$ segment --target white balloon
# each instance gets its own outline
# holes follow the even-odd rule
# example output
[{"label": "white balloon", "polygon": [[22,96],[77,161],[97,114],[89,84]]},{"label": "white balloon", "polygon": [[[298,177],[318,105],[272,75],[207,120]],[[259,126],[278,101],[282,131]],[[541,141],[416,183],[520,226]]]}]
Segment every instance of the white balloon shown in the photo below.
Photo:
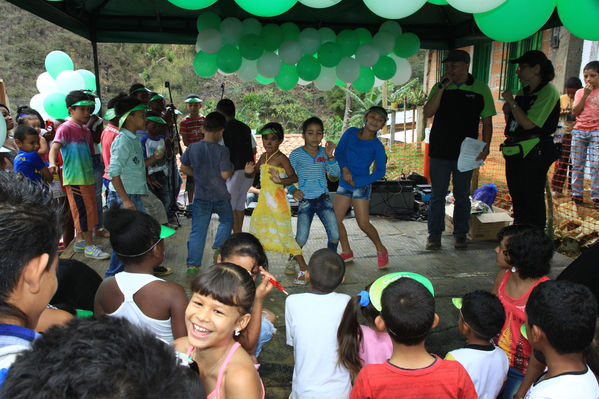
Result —
[{"label": "white balloon", "polygon": [[507,0],[447,0],[448,3],[454,8],[465,13],[481,13],[489,11],[494,9],[502,4]]},{"label": "white balloon", "polygon": [[332,6],[340,2],[342,0],[299,0],[299,2],[309,7],[316,8],[324,8]]},{"label": "white balloon", "polygon": [[289,65],[293,65],[297,63],[300,59],[302,55],[302,47],[298,41],[289,40],[282,43],[278,51],[280,59],[285,63]]},{"label": "white balloon", "polygon": [[379,32],[388,32],[395,36],[396,36],[402,33],[402,29],[400,25],[400,24],[395,21],[391,20],[387,20],[381,24],[380,29],[379,27]]},{"label": "white balloon", "polygon": [[320,43],[321,45],[327,42],[335,42],[336,40],[336,35],[334,31],[330,28],[326,27],[322,27],[318,31],[320,35]]},{"label": "white balloon", "polygon": [[78,73],[74,71],[63,71],[57,76],[56,83],[58,90],[63,93],[67,94],[75,90],[83,90],[85,83],[83,77]]},{"label": "white balloon", "polygon": [[257,19],[253,18],[246,18],[242,23],[243,28],[242,35],[246,35],[251,33],[255,34],[260,35],[262,29],[262,25],[261,24]]},{"label": "white balloon", "polygon": [[41,114],[43,110],[44,112],[43,104],[45,97],[49,94],[47,93],[42,93],[44,92],[36,94],[31,98],[30,103],[30,107],[39,112]]},{"label": "white balloon", "polygon": [[223,70],[218,69],[217,71],[220,75],[225,76],[230,76],[235,74],[235,72],[231,73],[227,73],[222,71]]},{"label": "white balloon", "polygon": [[237,72],[238,77],[242,80],[246,82],[251,81],[255,79],[258,73],[257,66],[257,60],[251,60],[243,59],[241,66]]},{"label": "white balloon", "polygon": [[100,98],[96,97],[95,100],[95,107],[93,112],[91,113],[93,114],[97,114],[100,110],[101,106],[101,102]]},{"label": "white balloon", "polygon": [[383,85],[385,81],[384,81],[380,79],[378,79],[375,75],[375,81],[373,85],[373,87],[379,87]]},{"label": "white balloon", "polygon": [[412,69],[410,64],[407,59],[397,57],[396,55],[392,54],[390,57],[396,62],[397,68],[396,74],[390,79],[392,83],[400,85],[406,83],[410,78],[412,74]]},{"label": "white balloon", "polygon": [[343,57],[339,63],[336,68],[336,72],[337,76],[341,81],[346,83],[350,83],[354,81],[359,77],[360,73],[360,66],[358,62],[354,58],[350,57]]},{"label": "white balloon", "polygon": [[400,19],[411,15],[420,9],[428,0],[364,0],[365,5],[375,14],[386,19]]},{"label": "white balloon", "polygon": [[48,72],[44,72],[39,75],[36,81],[36,87],[40,93],[49,93],[53,92],[58,91],[55,80],[51,76]]},{"label": "white balloon", "polygon": [[395,36],[388,32],[381,31],[374,35],[373,40],[373,44],[378,48],[381,55],[387,55],[393,52],[395,44]]},{"label": "white balloon", "polygon": [[221,49],[222,45],[222,36],[220,32],[212,28],[207,28],[209,29],[204,29],[198,33],[196,44],[196,51],[203,51],[208,54],[215,54]]},{"label": "white balloon", "polygon": [[275,54],[271,52],[266,52],[258,59],[257,64],[257,70],[259,74],[268,79],[274,78],[280,72],[281,68],[281,61],[279,57]]},{"label": "white balloon", "polygon": [[227,17],[222,21],[220,26],[220,30],[222,37],[222,41],[227,44],[237,45],[239,41],[242,36],[243,28],[243,24],[239,19],[232,17]]},{"label": "white balloon", "polygon": [[360,46],[356,52],[356,59],[361,66],[366,67],[371,67],[377,63],[380,57],[380,53],[378,48],[374,44],[370,43],[367,43]]},{"label": "white balloon", "polygon": [[320,46],[320,33],[316,29],[312,28],[306,28],[300,33],[299,37],[299,41],[304,54],[313,54],[317,51]]},{"label": "white balloon", "polygon": [[306,81],[300,78],[298,80],[298,84],[304,86],[308,85],[313,82],[309,81]]},{"label": "white balloon", "polygon": [[327,91],[333,89],[335,86],[337,79],[335,68],[330,68],[322,67],[321,72],[317,79],[314,82],[317,88],[323,91]]}]

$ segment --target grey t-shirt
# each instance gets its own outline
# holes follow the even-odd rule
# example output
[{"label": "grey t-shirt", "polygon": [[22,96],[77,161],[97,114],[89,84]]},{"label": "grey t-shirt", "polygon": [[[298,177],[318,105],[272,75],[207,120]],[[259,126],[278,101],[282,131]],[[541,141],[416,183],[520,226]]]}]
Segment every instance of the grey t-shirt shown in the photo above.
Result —
[{"label": "grey t-shirt", "polygon": [[186,166],[191,166],[193,170],[195,186],[194,193],[194,198],[205,200],[230,200],[230,195],[227,189],[225,181],[221,176],[220,172],[232,171],[232,165],[230,160],[229,151],[227,148],[216,143],[203,140],[191,144],[184,153],[181,159],[181,163]]}]

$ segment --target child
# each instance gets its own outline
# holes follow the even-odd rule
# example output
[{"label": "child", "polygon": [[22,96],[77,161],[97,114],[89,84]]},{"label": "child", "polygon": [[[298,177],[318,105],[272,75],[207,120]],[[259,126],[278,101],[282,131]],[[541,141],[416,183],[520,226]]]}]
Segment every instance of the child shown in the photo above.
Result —
[{"label": "child", "polygon": [[268,260],[260,241],[250,233],[233,233],[224,243],[218,259],[219,263],[223,262],[232,263],[242,267],[247,270],[255,281],[258,275],[262,275],[262,280],[256,289],[256,293],[251,313],[252,317],[247,327],[240,336],[238,341],[251,356],[255,362],[261,351],[263,344],[271,340],[276,330],[274,326],[275,317],[273,313],[263,308],[265,298],[272,290],[273,286],[269,279],[275,277],[268,273]]},{"label": "child", "polygon": [[[388,263],[388,251],[382,244],[376,229],[369,221],[369,207],[371,188],[372,183],[384,177],[387,159],[384,147],[376,136],[378,131],[385,125],[387,117],[385,109],[381,107],[375,106],[369,109],[364,118],[364,127],[360,129],[351,127],[343,134],[336,148],[335,155],[342,173],[337,194],[334,199],[334,208],[337,219],[342,249],[341,257],[347,262],[353,260],[353,252],[350,247],[343,219],[352,205],[359,228],[371,239],[375,246],[377,253],[378,268],[384,268]],[[374,161],[374,172],[370,174],[370,167]]]},{"label": "child", "polygon": [[135,97],[136,98],[142,103],[145,105],[148,105],[150,98],[150,90],[146,88],[144,84],[138,83],[134,83],[134,84],[130,86],[129,92],[129,96]]},{"label": "child", "polygon": [[553,243],[543,230],[535,226],[529,225],[514,225],[503,228],[499,233],[498,238],[500,243],[496,249],[497,257],[497,265],[500,269],[497,274],[492,292],[500,299],[504,307],[506,315],[506,321],[499,335],[494,339],[494,343],[506,352],[510,366],[502,398],[507,399],[512,399],[524,377],[532,350],[528,341],[521,335],[520,330],[526,319],[524,311],[530,293],[535,286],[549,279],[546,275],[550,272],[550,261],[553,255]]},{"label": "child", "polygon": [[[185,101],[185,106],[189,113],[180,123],[180,135],[182,136],[184,145],[188,147],[193,143],[203,140],[204,136],[203,128],[205,121],[205,117],[199,113],[202,107],[202,101],[197,94],[189,94]],[[194,180],[193,176],[187,176],[186,185],[186,193],[187,191],[189,201],[188,210],[190,209],[194,199]]]},{"label": "child", "polygon": [[591,197],[595,209],[599,209],[599,61],[592,61],[585,65],[583,72],[585,84],[584,88],[578,90],[575,95],[572,113],[576,118],[576,123],[572,131],[572,195],[575,203],[582,204],[583,200],[585,165],[585,161],[588,155],[592,177],[591,186]]},{"label": "child", "polygon": [[325,248],[317,251],[312,255],[308,267],[310,274],[310,289],[308,293],[290,295],[285,301],[286,340],[288,345],[293,346],[295,363],[293,374],[291,399],[304,398],[347,398],[351,389],[350,373],[338,364],[338,351],[336,335],[345,307],[350,299],[349,295],[333,292],[344,279],[345,269],[344,262],[335,251]]},{"label": "child", "polygon": [[40,138],[38,153],[42,158],[44,162],[48,162],[48,156],[49,150],[47,140],[42,136],[46,133],[45,129],[42,133],[42,126],[45,126],[44,120],[39,113],[35,110],[28,107],[19,107],[17,110],[17,125],[24,125],[29,126],[35,129],[38,134]]},{"label": "child", "polygon": [[533,290],[526,305],[526,333],[531,344],[535,350],[541,352],[546,361],[548,369],[533,385],[526,396],[527,399],[573,398],[582,399],[594,399],[599,397],[599,386],[596,378],[583,359],[583,351],[593,342],[597,312],[597,303],[588,287],[567,281],[549,281],[538,285]]},{"label": "child", "polygon": [[370,289],[372,304],[382,312],[375,320],[376,327],[387,330],[393,342],[393,354],[385,364],[371,364],[364,367],[358,375],[350,395],[350,399],[367,398],[399,398],[403,397],[420,398],[477,398],[474,386],[465,369],[458,362],[448,361],[428,353],[425,347],[425,340],[431,329],[437,326],[439,319],[436,313],[432,284],[422,276],[407,278],[400,273],[394,273],[380,278]]},{"label": "child", "polygon": [[509,362],[507,356],[503,350],[493,345],[491,339],[499,333],[505,322],[505,312],[500,300],[494,295],[485,291],[475,291],[465,295],[461,298],[454,298],[453,303],[460,311],[458,326],[459,333],[466,338],[466,347],[454,350],[446,355],[445,360],[457,360],[467,371],[475,387],[479,399],[496,399],[502,388],[509,368]]},{"label": "child", "polygon": [[[278,123],[272,122],[267,124],[258,132],[262,137],[263,144],[265,151],[255,166],[252,162],[246,163],[245,172],[248,177],[259,169],[260,173],[261,193],[250,221],[250,232],[258,238],[266,250],[288,253],[298,261],[300,270],[293,282],[300,285],[305,284],[307,279],[307,266],[302,255],[302,251],[293,237],[291,227],[291,212],[283,187],[297,182],[297,177],[287,157],[279,151],[279,145],[283,142],[284,136],[283,127]],[[285,173],[287,177],[280,176]]]},{"label": "child", "polygon": [[195,176],[197,181],[202,183],[195,186],[195,194],[192,215],[192,228],[188,243],[187,273],[196,273],[201,265],[208,228],[210,223],[211,215],[215,212],[219,217],[219,224],[212,247],[217,255],[221,247],[230,234],[233,222],[233,218],[229,195],[225,182],[233,173],[227,148],[219,144],[226,124],[225,116],[217,112],[213,112],[207,115],[203,128],[204,132],[204,139],[189,146],[181,158],[181,171],[188,176]]},{"label": "child", "polygon": [[34,128],[27,125],[20,125],[15,130],[14,137],[15,142],[19,149],[14,161],[14,171],[21,173],[33,182],[41,182],[42,178],[47,182],[52,181],[52,176],[38,152],[40,145],[40,138],[38,133]]},{"label": "child", "polygon": [[171,148],[170,140],[165,137],[164,133],[166,126],[165,120],[157,113],[149,110],[146,114],[146,132],[141,139],[144,157],[146,159],[153,155],[165,153],[165,156],[148,165],[147,170],[150,182],[150,189],[161,201],[167,213],[169,212],[170,200],[170,194],[168,168],[166,157],[170,157],[173,155],[167,150]]},{"label": "child", "polygon": [[94,97],[82,91],[72,91],[66,97],[66,103],[71,119],[59,126],[53,141],[49,159],[49,170],[51,174],[57,173],[58,155],[59,151],[63,160],[62,172],[63,185],[66,190],[67,196],[77,233],[84,239],[75,243],[74,250],[78,252],[84,252],[85,257],[96,259],[107,259],[111,256],[95,245],[92,236],[93,228],[98,222],[93,166],[92,162],[93,146],[93,139],[90,131],[85,125],[88,121],[95,105]]},{"label": "child", "polygon": [[246,399],[264,398],[264,387],[251,359],[245,350],[238,350],[241,345],[235,340],[246,327],[251,317],[250,313],[255,294],[255,285],[249,273],[242,267],[228,263],[220,263],[202,271],[193,281],[191,285],[192,296],[185,313],[185,317],[188,335],[173,342],[175,347],[180,353],[186,353],[193,369],[198,371],[209,398]]},{"label": "child", "polygon": [[[368,364],[380,364],[385,362],[391,357],[393,350],[393,346],[390,338],[385,330],[378,330],[374,323],[376,318],[381,313],[375,309],[369,298],[369,291],[371,283],[365,289],[352,298],[348,303],[343,315],[337,334],[337,338],[339,349],[339,363],[349,371],[353,381],[362,367]],[[367,324],[361,326],[358,322],[358,310]]]},{"label": "child", "polygon": [[302,123],[302,135],[306,144],[292,151],[289,160],[298,177],[298,183],[292,187],[291,191],[295,200],[299,202],[299,206],[297,218],[297,227],[296,240],[301,249],[306,244],[314,214],[316,213],[325,227],[328,239],[327,247],[336,251],[339,239],[339,232],[335,215],[328,191],[327,175],[335,180],[339,178],[339,166],[333,154],[335,147],[333,143],[327,141],[324,148],[320,146],[323,138],[323,123],[318,117],[311,117]]},{"label": "child", "polygon": [[162,263],[165,255],[165,234],[161,234],[161,228],[157,221],[147,214],[136,210],[113,208],[105,213],[105,224],[110,233],[110,239],[113,250],[124,264],[124,271],[104,280],[98,289],[94,303],[94,316],[105,314],[110,316],[124,317],[134,324],[149,329],[160,339],[170,344],[173,340],[186,335],[184,315],[188,300],[184,290],[179,284],[168,282],[153,276],[153,270]]}]

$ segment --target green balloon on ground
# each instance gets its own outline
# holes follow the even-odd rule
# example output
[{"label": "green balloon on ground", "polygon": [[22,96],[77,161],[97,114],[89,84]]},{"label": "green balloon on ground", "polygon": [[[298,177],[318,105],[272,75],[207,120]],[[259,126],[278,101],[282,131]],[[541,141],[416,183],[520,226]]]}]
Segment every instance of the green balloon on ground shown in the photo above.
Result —
[{"label": "green balloon on ground", "polygon": [[360,43],[358,35],[355,31],[347,29],[343,29],[337,36],[336,41],[340,48],[342,56],[352,56],[356,51]]},{"label": "green balloon on ground", "polygon": [[447,0],[428,0],[428,2],[437,5],[448,5],[448,4]]},{"label": "green balloon on ground", "polygon": [[216,73],[218,69],[217,58],[217,54],[208,54],[202,51],[199,51],[194,58],[193,65],[194,70],[198,76],[205,78],[212,77]]},{"label": "green balloon on ground", "polygon": [[227,44],[223,46],[217,54],[217,65],[220,70],[226,73],[232,73],[237,71],[241,65],[242,61],[242,58],[239,51],[235,46]]},{"label": "green balloon on ground", "polygon": [[197,10],[205,8],[210,6],[218,0],[169,0],[169,2],[178,7],[189,10]]},{"label": "green balloon on ground", "polygon": [[338,64],[342,57],[341,52],[340,46],[336,43],[328,42],[319,47],[318,54],[318,59],[323,66],[328,67],[334,67]]},{"label": "green balloon on ground", "polygon": [[56,79],[61,72],[69,70],[74,70],[74,65],[72,60],[69,55],[61,51],[53,51],[48,53],[45,59],[45,67],[47,71],[53,79]]},{"label": "green balloon on ground", "polygon": [[[298,26],[295,24],[291,22],[285,22],[280,26],[282,33],[282,41],[290,41],[288,40],[297,41],[299,38],[300,30]],[[256,0],[250,0],[253,1],[258,1]]]},{"label": "green balloon on ground", "polygon": [[370,68],[361,67],[359,77],[355,81],[351,83],[352,88],[359,92],[363,93],[368,91],[374,86],[375,76],[373,72]]},{"label": "green balloon on ground", "polygon": [[560,19],[569,32],[578,37],[586,40],[599,41],[599,1],[595,0],[557,0],[557,9]]},{"label": "green balloon on ground", "polygon": [[259,74],[256,76],[256,80],[260,83],[265,85],[268,84],[272,83],[275,79],[273,78],[266,78]]},{"label": "green balloon on ground", "polygon": [[273,51],[277,50],[280,46],[283,40],[282,35],[282,31],[280,27],[275,24],[271,23],[264,26],[263,27],[260,34],[263,46],[265,51]]},{"label": "green balloon on ground", "polygon": [[372,41],[372,36],[371,32],[364,28],[360,27],[356,29],[355,30],[356,35],[357,34],[360,46],[362,44],[371,43]]},{"label": "green balloon on ground", "polygon": [[275,77],[275,82],[280,89],[285,90],[290,90],[294,88],[297,84],[299,79],[297,68],[293,65],[282,64],[280,73]]},{"label": "green balloon on ground", "polygon": [[249,60],[257,60],[262,54],[264,50],[263,46],[263,42],[261,36],[254,34],[248,34],[243,36],[240,40],[239,45],[239,51],[242,57]]},{"label": "green balloon on ground", "polygon": [[267,1],[255,0],[234,0],[242,9],[251,14],[262,17],[273,17],[284,13],[293,7],[298,0],[271,0]]},{"label": "green balloon on ground", "polygon": [[69,115],[68,110],[66,106],[66,94],[59,92],[55,92],[47,95],[43,103],[44,110],[47,114],[56,119],[66,119]]},{"label": "green balloon on ground", "polygon": [[376,64],[372,68],[375,76],[382,80],[387,80],[394,76],[396,72],[397,68],[395,61],[387,56],[381,56]]},{"label": "green balloon on ground", "polygon": [[81,69],[76,71],[84,80],[84,88],[85,90],[89,90],[93,92],[96,92],[96,80],[95,76],[92,72],[85,70]]},{"label": "green balloon on ground", "polygon": [[404,33],[398,36],[396,40],[393,52],[398,56],[402,58],[408,58],[413,55],[417,53],[420,48],[421,43],[420,40],[416,34],[410,32]]},{"label": "green balloon on ground", "polygon": [[532,1],[512,0],[508,0],[500,6],[490,11],[483,13],[473,14],[476,23],[481,31],[490,38],[497,41],[508,42],[518,41],[527,38],[539,30],[547,21],[551,15],[556,5],[556,0],[538,0]]},{"label": "green balloon on ground", "polygon": [[198,32],[202,31],[204,29],[210,28],[214,29],[219,30],[220,26],[221,20],[219,16],[213,12],[208,11],[201,14],[197,17],[196,25]]},{"label": "green balloon on ground", "polygon": [[300,78],[306,81],[312,81],[316,79],[319,75],[321,71],[321,64],[314,57],[306,55],[302,57],[297,64],[297,71]]}]

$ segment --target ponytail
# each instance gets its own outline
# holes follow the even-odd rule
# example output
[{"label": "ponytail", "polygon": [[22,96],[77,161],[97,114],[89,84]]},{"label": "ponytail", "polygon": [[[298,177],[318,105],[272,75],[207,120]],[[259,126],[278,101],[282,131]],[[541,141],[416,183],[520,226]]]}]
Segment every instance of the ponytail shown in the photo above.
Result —
[{"label": "ponytail", "polygon": [[340,365],[347,369],[350,374],[353,381],[362,367],[361,361],[359,356],[360,348],[363,338],[363,334],[358,321],[358,311],[361,309],[360,302],[361,297],[356,295],[351,298],[346,307],[337,332],[338,350],[338,360]]}]

